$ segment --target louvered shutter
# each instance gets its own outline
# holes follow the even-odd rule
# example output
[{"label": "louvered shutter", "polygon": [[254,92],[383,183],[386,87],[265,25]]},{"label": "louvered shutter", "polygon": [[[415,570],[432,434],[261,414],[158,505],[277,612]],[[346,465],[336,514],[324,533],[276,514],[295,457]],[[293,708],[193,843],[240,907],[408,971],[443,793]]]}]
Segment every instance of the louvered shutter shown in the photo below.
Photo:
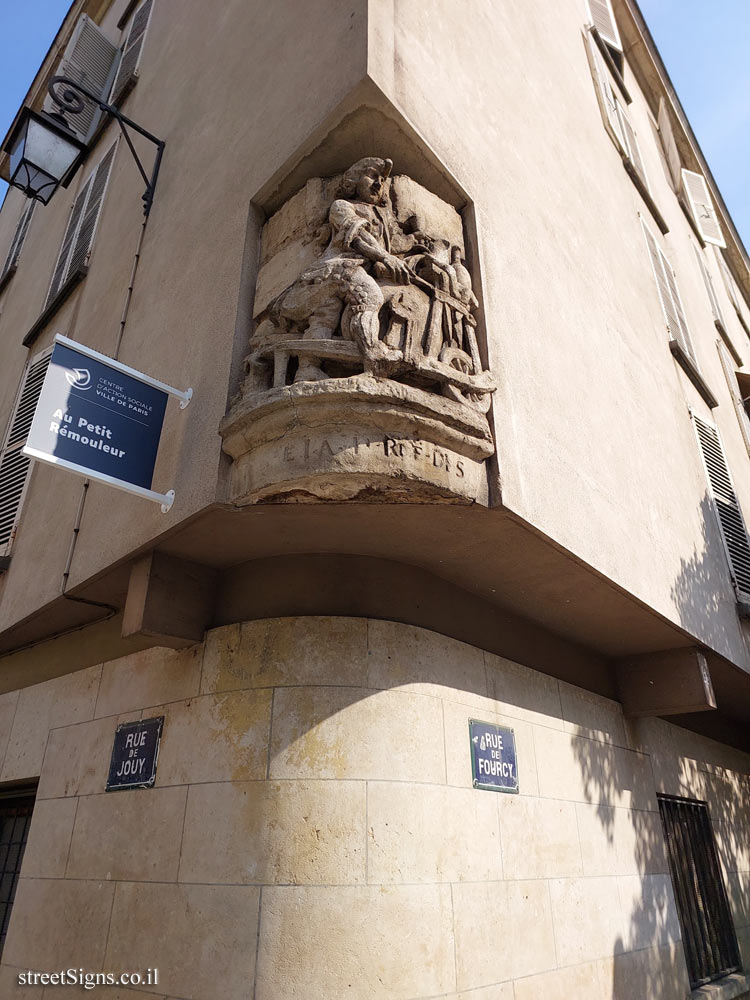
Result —
[{"label": "louvered shutter", "polygon": [[613,10],[611,0],[588,0],[588,4],[592,22],[603,41],[622,52],[622,45]]},{"label": "louvered shutter", "polygon": [[680,189],[681,179],[681,159],[676,142],[669,112],[665,101],[662,96],[659,103],[658,118],[658,126],[660,139],[675,191]]},{"label": "louvered shutter", "polygon": [[92,245],[99,213],[117,144],[115,143],[104,156],[97,167],[89,176],[74,203],[63,240],[45,305],[51,302],[70,277],[87,264]]},{"label": "louvered shutter", "polygon": [[684,190],[699,233],[704,241],[722,247],[726,246],[717,214],[714,208],[705,178],[700,173],[682,169],[682,181]]},{"label": "louvered shutter", "polygon": [[75,200],[64,236],[45,305],[49,304],[56,296],[69,274],[68,266],[72,247],[78,231],[83,211],[91,184],[93,178],[89,177]]},{"label": "louvered shutter", "polygon": [[626,152],[631,162],[647,191],[650,190],[643,161],[635,132],[631,124],[627,113],[619,101],[615,98],[616,107],[621,127],[621,131],[625,142]]},{"label": "louvered shutter", "polygon": [[[104,100],[108,94],[114,74],[118,49],[85,13],[78,21],[55,75],[68,77],[84,85]],[[66,116],[72,130],[85,140],[94,130],[102,113],[96,104],[84,97],[84,109],[79,113]],[[58,108],[50,94],[44,99],[43,110],[53,112]]]},{"label": "louvered shutter", "polygon": [[643,221],[643,229],[649,251],[652,267],[665,320],[670,337],[676,341],[697,367],[697,363],[690,336],[676,281],[671,267],[653,235]]},{"label": "louvered shutter", "polygon": [[0,282],[2,282],[6,275],[12,270],[16,268],[21,251],[29,226],[36,202],[35,200],[30,200],[27,204],[18,223],[2,272],[0,274]]},{"label": "louvered shutter", "polygon": [[725,330],[726,328],[723,317],[710,274],[703,259],[701,252],[695,245],[694,250],[711,305],[714,318],[721,326]]},{"label": "louvered shutter", "polygon": [[0,554],[7,555],[11,546],[26,485],[30,460],[22,451],[28,434],[50,360],[51,347],[35,357],[29,364],[23,377],[11,418],[0,460]]},{"label": "louvered shutter", "polygon": [[627,154],[627,149],[618,112],[618,104],[610,80],[609,72],[596,43],[588,30],[586,33],[587,49],[596,86],[597,96],[605,126],[610,134],[619,150]]},{"label": "louvered shutter", "polygon": [[124,46],[121,60],[112,87],[109,103],[116,105],[120,103],[132,87],[137,78],[138,67],[153,4],[153,0],[145,0],[136,12],[134,17]]},{"label": "louvered shutter", "polygon": [[114,144],[102,159],[93,175],[77,235],[72,247],[69,268],[70,274],[87,265],[104,196],[116,148]]},{"label": "louvered shutter", "polygon": [[735,587],[743,600],[750,600],[750,544],[742,515],[717,429],[694,414],[694,421],[712,497],[714,501]]},{"label": "louvered shutter", "polygon": [[717,341],[717,348],[733,402],[746,448],[750,454],[750,421],[740,393],[732,356],[724,343]]}]

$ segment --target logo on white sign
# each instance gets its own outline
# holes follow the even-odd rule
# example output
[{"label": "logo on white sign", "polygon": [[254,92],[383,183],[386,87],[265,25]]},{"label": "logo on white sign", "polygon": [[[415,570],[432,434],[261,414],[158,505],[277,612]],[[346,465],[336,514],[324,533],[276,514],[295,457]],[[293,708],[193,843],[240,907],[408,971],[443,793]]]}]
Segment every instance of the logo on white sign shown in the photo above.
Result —
[{"label": "logo on white sign", "polygon": [[91,382],[91,375],[88,369],[76,368],[71,371],[65,371],[65,377],[69,384],[73,387],[84,390],[90,388]]}]

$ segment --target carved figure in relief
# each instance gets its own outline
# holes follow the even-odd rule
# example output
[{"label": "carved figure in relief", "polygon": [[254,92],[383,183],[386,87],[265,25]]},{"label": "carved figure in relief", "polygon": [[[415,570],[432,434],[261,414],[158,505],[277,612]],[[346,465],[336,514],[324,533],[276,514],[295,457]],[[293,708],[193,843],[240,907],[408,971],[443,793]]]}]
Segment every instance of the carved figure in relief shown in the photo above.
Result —
[{"label": "carved figure in relief", "polygon": [[393,168],[392,160],[366,156],[344,173],[338,196],[329,207],[327,218],[330,237],[322,255],[272,302],[251,341],[251,356],[246,360],[252,386],[262,388],[269,361],[273,359],[273,387],[289,384],[289,359],[298,359],[292,381],[305,382],[345,376],[358,366],[368,374],[406,382],[487,412],[495,382],[482,367],[472,312],[477,305],[469,273],[461,259],[461,248],[436,234],[425,233],[414,215],[402,223],[396,217],[388,196],[388,179]]}]

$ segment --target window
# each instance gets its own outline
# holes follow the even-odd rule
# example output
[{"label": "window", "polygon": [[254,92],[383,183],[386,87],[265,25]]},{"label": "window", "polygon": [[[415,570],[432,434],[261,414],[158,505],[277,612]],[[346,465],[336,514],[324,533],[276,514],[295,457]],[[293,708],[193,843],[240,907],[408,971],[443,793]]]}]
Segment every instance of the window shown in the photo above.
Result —
[{"label": "window", "polygon": [[750,324],[746,318],[741,303],[740,292],[736,285],[735,280],[727,263],[724,256],[717,249],[716,254],[719,264],[727,293],[739,320],[746,332],[750,335]]},{"label": "window", "polygon": [[624,102],[617,94],[613,85],[611,73],[600,46],[595,37],[593,31],[589,30],[586,34],[586,45],[601,112],[605,127],[622,158],[624,167],[631,177],[654,217],[661,231],[666,233],[668,228],[653,200],[637,136]]},{"label": "window", "polygon": [[682,166],[681,157],[675,139],[670,113],[666,102],[663,97],[660,97],[658,113],[658,127],[659,135],[670,176],[675,192],[679,192],[681,187],[681,174]]},{"label": "window", "polygon": [[30,464],[30,460],[22,451],[28,434],[52,353],[50,347],[31,359],[23,375],[0,455],[0,558],[4,559],[6,565],[17,527],[19,511],[24,497]]},{"label": "window", "polygon": [[744,603],[750,603],[750,545],[744,520],[738,501],[718,430],[715,426],[693,414],[693,418],[711,494],[729,565],[731,577],[739,600]]},{"label": "window", "polygon": [[712,243],[721,247],[726,247],[718,215],[713,203],[705,177],[702,173],[686,169],[682,166],[682,158],[677,145],[670,112],[665,99],[661,96],[658,113],[658,130],[671,181],[674,188],[691,224],[702,243]]},{"label": "window", "polygon": [[25,847],[34,804],[34,793],[22,795],[15,793],[13,797],[0,798],[0,955],[3,950]]},{"label": "window", "polygon": [[[117,66],[119,53],[117,48],[85,13],[79,18],[55,75],[64,75],[82,84],[105,99],[110,90]],[[84,108],[79,114],[69,115],[69,126],[84,142],[92,137],[103,114],[93,101],[84,98]],[[58,107],[49,94],[43,103],[43,111],[54,112]]]},{"label": "window", "polygon": [[664,318],[670,339],[669,343],[670,349],[706,402],[712,408],[716,406],[717,402],[704,380],[699,368],[675,276],[670,264],[653,234],[643,220],[641,220]]},{"label": "window", "polygon": [[137,81],[139,65],[146,34],[153,6],[153,0],[145,0],[138,8],[132,21],[122,52],[122,56],[110,94],[109,103],[117,105],[122,102]]},{"label": "window", "polygon": [[725,341],[728,348],[738,365],[742,365],[742,359],[728,334],[727,327],[713,284],[712,279],[701,250],[695,244],[693,248],[711,306],[715,324],[722,337]]},{"label": "window", "polygon": [[706,181],[702,174],[682,168],[682,188],[699,235],[704,242],[714,244],[720,247],[726,246],[717,214],[714,207]]},{"label": "window", "polygon": [[36,203],[34,200],[29,200],[22,214],[18,224],[6,259],[0,275],[0,289],[4,286],[16,270],[23,245],[29,227]]},{"label": "window", "polygon": [[622,45],[613,10],[611,0],[587,0],[592,23],[602,40],[609,46],[617,51],[622,53]]},{"label": "window", "polygon": [[745,408],[737,373],[734,364],[732,356],[723,341],[717,341],[717,347],[722,365],[734,405],[744,442],[750,455],[750,419]]},{"label": "window", "polygon": [[96,230],[98,220],[117,144],[116,142],[104,156],[96,168],[92,170],[74,202],[55,268],[45,304],[45,309],[53,302],[71,279],[79,277],[86,272]]},{"label": "window", "polygon": [[703,802],[668,796],[659,796],[659,806],[667,847],[671,877],[682,931],[682,939],[692,989],[729,974],[739,968],[739,952],[713,835],[707,804]]}]

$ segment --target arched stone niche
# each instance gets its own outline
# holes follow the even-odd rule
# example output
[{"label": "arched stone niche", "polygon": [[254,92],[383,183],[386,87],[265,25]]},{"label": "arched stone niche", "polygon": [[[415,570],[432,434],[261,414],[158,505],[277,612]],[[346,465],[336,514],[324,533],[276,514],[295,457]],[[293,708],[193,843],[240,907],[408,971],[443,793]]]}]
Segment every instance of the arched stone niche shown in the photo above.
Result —
[{"label": "arched stone niche", "polygon": [[464,221],[456,209],[407,175],[398,173],[389,158],[364,157],[336,176],[311,178],[268,219],[261,232],[260,264],[253,301],[254,327],[245,364],[246,378],[220,428],[225,451],[233,458],[230,498],[237,503],[329,500],[488,502],[486,460],[495,452],[487,416],[496,384],[484,365],[483,331],[477,319],[477,299],[466,261]]}]

